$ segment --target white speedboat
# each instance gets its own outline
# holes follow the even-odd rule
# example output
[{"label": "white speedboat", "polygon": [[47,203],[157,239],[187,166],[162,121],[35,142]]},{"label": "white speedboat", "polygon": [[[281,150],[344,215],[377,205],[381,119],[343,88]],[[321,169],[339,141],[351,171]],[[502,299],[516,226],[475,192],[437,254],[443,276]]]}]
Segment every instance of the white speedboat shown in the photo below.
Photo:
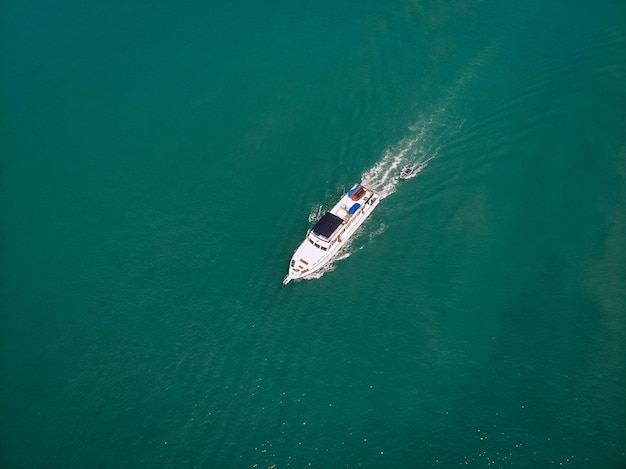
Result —
[{"label": "white speedboat", "polygon": [[407,166],[405,166],[401,171],[400,175],[400,179],[407,179],[411,178],[414,173],[413,169],[411,167]]},{"label": "white speedboat", "polygon": [[292,280],[308,276],[324,267],[336,255],[358,228],[371,213],[380,201],[380,196],[360,184],[357,184],[347,192],[331,210],[326,212],[308,232],[305,239],[295,252],[290,262],[288,274],[283,281],[283,287]]}]

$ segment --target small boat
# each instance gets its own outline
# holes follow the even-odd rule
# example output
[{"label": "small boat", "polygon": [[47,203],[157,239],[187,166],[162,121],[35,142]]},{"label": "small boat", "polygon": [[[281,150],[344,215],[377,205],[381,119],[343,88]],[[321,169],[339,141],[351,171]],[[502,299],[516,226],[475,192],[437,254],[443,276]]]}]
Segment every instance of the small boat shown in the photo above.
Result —
[{"label": "small boat", "polygon": [[379,195],[360,184],[355,184],[348,192],[343,194],[341,198],[331,210],[327,211],[307,233],[305,239],[294,253],[289,264],[288,274],[283,281],[283,287],[292,280],[306,277],[321,269],[330,262],[371,213],[380,201]]},{"label": "small boat", "polygon": [[413,169],[411,167],[407,166],[405,166],[402,170],[400,174],[400,179],[409,179],[414,173]]}]

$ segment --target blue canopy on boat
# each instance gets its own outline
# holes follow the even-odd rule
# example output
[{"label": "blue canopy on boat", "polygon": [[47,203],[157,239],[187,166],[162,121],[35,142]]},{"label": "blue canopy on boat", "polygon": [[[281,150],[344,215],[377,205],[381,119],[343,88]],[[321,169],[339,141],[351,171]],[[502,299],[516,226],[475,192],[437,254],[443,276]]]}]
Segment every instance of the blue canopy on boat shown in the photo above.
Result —
[{"label": "blue canopy on boat", "polygon": [[360,203],[356,203],[352,205],[348,212],[351,216],[352,215],[360,208]]}]

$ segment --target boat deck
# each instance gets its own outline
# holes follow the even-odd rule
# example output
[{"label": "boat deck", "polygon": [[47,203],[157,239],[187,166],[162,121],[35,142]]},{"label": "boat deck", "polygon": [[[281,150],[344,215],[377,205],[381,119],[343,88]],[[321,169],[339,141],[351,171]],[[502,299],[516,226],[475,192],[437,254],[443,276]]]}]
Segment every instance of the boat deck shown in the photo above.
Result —
[{"label": "boat deck", "polygon": [[320,269],[330,261],[363,222],[379,202],[378,194],[358,184],[345,193],[331,210],[327,211],[307,234],[307,236],[295,252],[290,262],[288,274],[283,281],[284,286],[292,279],[304,277]]}]

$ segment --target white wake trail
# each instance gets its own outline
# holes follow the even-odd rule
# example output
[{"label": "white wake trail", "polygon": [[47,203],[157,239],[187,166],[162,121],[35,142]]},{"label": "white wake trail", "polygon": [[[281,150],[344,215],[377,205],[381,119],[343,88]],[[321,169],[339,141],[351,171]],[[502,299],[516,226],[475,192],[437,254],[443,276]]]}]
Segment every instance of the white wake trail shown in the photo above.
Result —
[{"label": "white wake trail", "polygon": [[400,180],[399,176],[401,169],[405,166],[410,166],[413,170],[413,177],[417,176],[428,164],[431,160],[437,157],[441,148],[445,142],[444,137],[449,137],[449,127],[441,123],[446,108],[442,107],[437,110],[426,119],[410,125],[408,129],[415,129],[416,133],[406,137],[396,144],[386,150],[382,158],[371,168],[362,174],[362,180],[365,186],[379,193],[382,199],[394,193]]},{"label": "white wake trail", "polygon": [[413,177],[417,176],[433,159],[437,158],[442,149],[463,127],[465,119],[457,116],[456,110],[458,97],[473,80],[478,70],[484,63],[497,49],[497,44],[492,44],[482,49],[459,74],[456,80],[447,88],[443,90],[438,106],[425,116],[407,126],[411,134],[386,150],[382,158],[372,167],[362,174],[362,180],[364,185],[379,193],[382,199],[394,193],[399,182],[399,173],[404,166],[410,166],[413,170]]}]

